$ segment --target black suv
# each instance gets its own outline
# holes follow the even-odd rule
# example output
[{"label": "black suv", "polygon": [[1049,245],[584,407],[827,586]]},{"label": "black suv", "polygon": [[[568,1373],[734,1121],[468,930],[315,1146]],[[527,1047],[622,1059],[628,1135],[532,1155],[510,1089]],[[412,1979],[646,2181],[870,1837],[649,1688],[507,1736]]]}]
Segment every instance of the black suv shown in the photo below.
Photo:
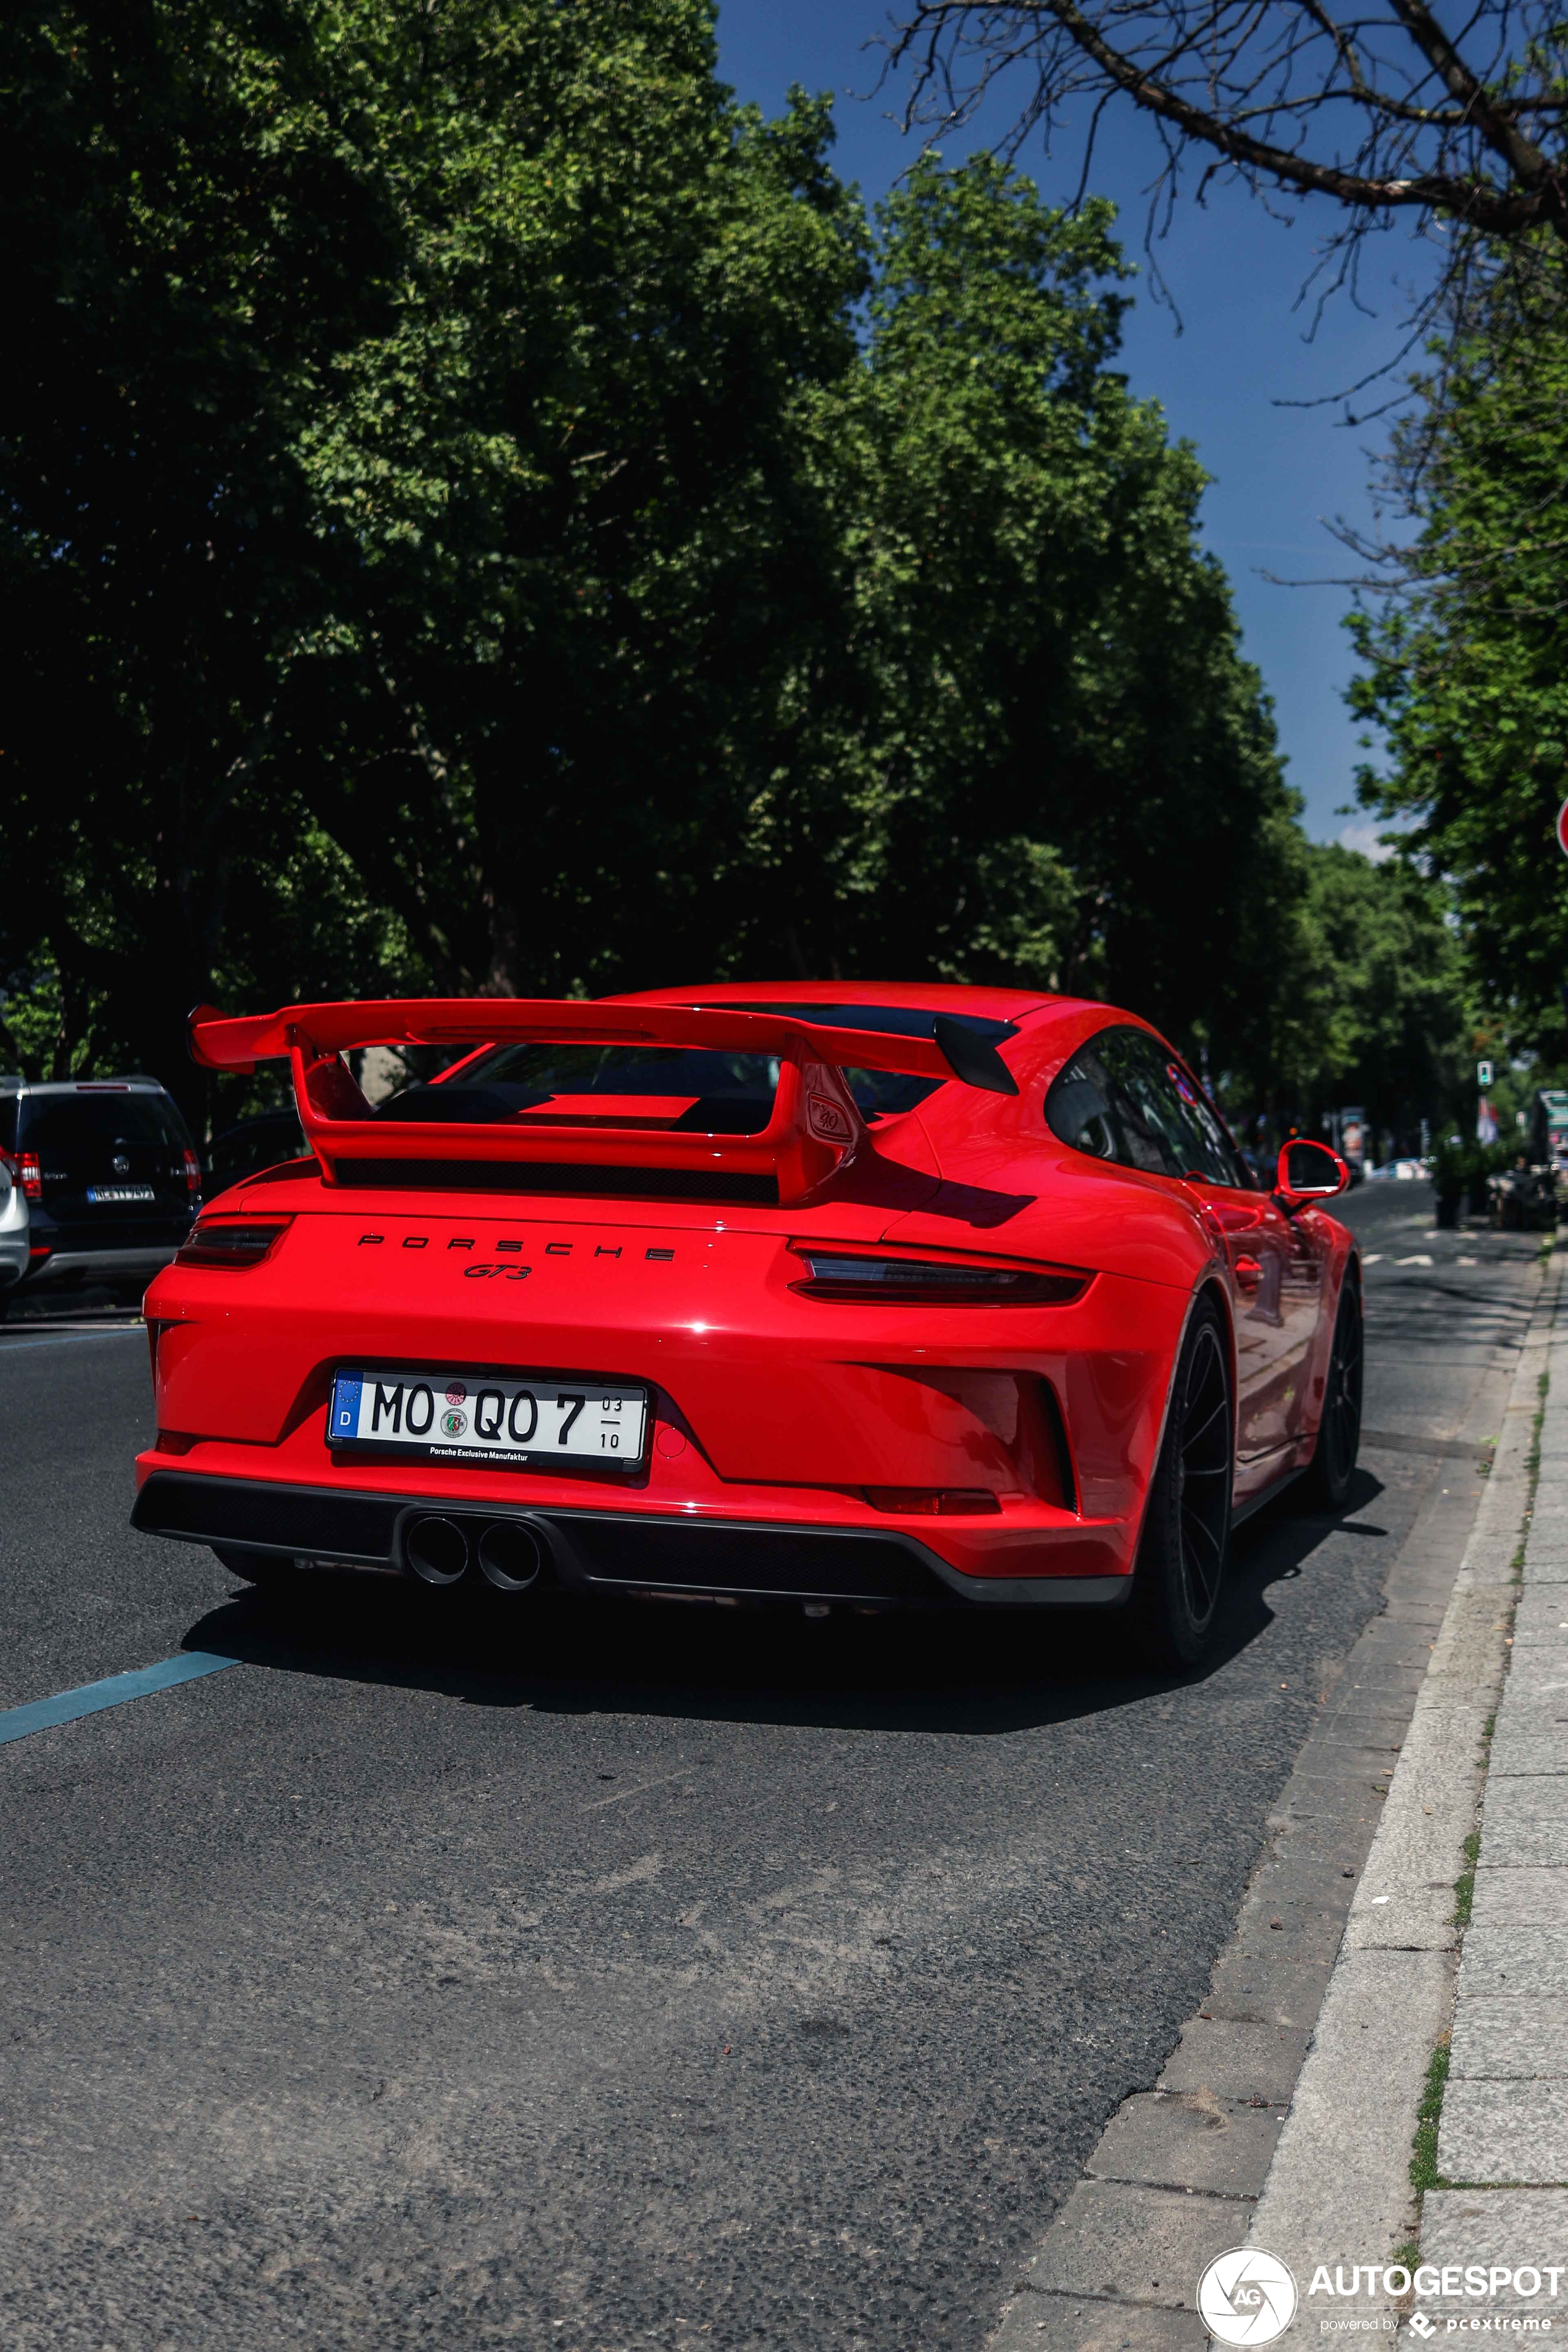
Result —
[{"label": "black suv", "polygon": [[140,1288],[174,1255],[201,1204],[202,1172],[197,1154],[174,1101],[155,1079],[137,1076],[30,1084],[18,1077],[0,1077],[0,1151],[30,1203],[30,1263],[20,1283],[0,1294],[0,1314],[10,1302],[42,1290],[100,1285]]}]

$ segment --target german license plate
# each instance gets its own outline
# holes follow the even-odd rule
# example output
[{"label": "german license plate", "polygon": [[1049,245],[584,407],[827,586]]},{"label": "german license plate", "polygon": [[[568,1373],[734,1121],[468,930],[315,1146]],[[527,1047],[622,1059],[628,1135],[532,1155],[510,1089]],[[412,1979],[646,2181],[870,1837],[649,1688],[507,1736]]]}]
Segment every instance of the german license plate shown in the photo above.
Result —
[{"label": "german license plate", "polygon": [[155,1198],[155,1189],[150,1185],[109,1185],[86,1188],[87,1202],[95,1204],[125,1204],[152,1202]]},{"label": "german license plate", "polygon": [[329,1415],[329,1442],[333,1447],[394,1447],[436,1461],[534,1465],[562,1459],[624,1468],[641,1465],[648,1402],[644,1388],[553,1375],[496,1376],[478,1371],[342,1370],[334,1376]]}]

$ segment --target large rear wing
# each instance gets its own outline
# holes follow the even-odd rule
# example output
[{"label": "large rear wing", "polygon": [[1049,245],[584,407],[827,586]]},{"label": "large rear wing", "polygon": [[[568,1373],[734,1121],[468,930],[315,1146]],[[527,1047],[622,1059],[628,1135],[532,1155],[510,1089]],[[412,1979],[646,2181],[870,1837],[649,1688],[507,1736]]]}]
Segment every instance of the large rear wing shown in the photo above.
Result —
[{"label": "large rear wing", "polygon": [[[292,1006],[267,1015],[230,1018],[204,1004],[189,1016],[192,1057],[209,1069],[248,1073],[262,1059],[289,1057],[301,1124],[330,1181],[356,1181],[356,1163],[492,1161],[504,1168],[531,1163],[568,1167],[664,1171],[658,1190],[674,1189],[683,1171],[700,1192],[702,1178],[742,1183],[736,1197],[774,1197],[787,1204],[813,1192],[856,1156],[867,1139],[864,1123],[839,1071],[851,1067],[961,1082],[995,1093],[1016,1094],[1016,1085],[984,1025],[939,1013],[927,1037],[833,1024],[766,1010],[636,1001],[482,998],[374,1000]],[[346,1050],[374,1046],[469,1046],[524,1043],[732,1049],[776,1058],[781,1066],[767,1127],[752,1135],[674,1132],[634,1124],[408,1122],[376,1116],[341,1056]]]}]

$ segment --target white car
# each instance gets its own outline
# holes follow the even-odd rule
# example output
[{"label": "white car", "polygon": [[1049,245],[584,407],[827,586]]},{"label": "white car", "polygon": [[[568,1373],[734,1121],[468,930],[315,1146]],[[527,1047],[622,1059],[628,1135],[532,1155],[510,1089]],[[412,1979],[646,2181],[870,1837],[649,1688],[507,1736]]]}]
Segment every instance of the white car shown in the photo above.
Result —
[{"label": "white car", "polygon": [[6,1158],[0,1154],[0,1318],[4,1313],[17,1283],[28,1268],[30,1220],[27,1198],[21,1185],[15,1181]]}]

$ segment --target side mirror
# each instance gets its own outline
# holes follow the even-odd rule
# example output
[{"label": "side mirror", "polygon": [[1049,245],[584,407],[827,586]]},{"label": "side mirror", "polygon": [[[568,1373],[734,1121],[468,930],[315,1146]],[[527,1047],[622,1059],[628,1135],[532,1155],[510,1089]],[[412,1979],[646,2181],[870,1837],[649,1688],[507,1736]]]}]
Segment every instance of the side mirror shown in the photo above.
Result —
[{"label": "side mirror", "polygon": [[1311,1140],[1298,1139],[1288,1142],[1280,1150],[1277,1167],[1276,1192],[1289,1207],[1336,1196],[1351,1185],[1351,1171],[1340,1156],[1327,1147]]}]

